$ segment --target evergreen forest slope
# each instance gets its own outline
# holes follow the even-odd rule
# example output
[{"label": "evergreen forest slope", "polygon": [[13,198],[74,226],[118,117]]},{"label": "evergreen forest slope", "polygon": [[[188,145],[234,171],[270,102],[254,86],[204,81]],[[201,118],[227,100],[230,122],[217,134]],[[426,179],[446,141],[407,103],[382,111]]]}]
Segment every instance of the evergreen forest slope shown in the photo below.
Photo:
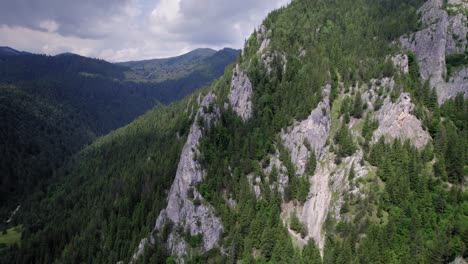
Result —
[{"label": "evergreen forest slope", "polygon": [[[97,140],[60,170],[61,176],[47,191],[38,192],[28,200],[7,227],[22,226],[21,244],[6,246],[1,261],[8,263],[117,263],[342,263],[448,263],[468,258],[468,195],[466,190],[468,169],[468,105],[464,83],[430,79],[425,72],[436,69],[430,62],[463,76],[467,66],[462,60],[467,40],[457,36],[456,49],[445,48],[441,58],[423,57],[424,45],[439,45],[442,41],[413,43],[412,38],[440,30],[446,38],[466,31],[466,3],[459,0],[294,0],[287,6],[271,12],[249,38],[235,66],[230,67],[210,86],[174,104],[155,108],[134,122]],[[436,14],[444,19],[430,20]],[[449,24],[459,18],[463,23]],[[448,96],[443,89],[452,89]]]}]

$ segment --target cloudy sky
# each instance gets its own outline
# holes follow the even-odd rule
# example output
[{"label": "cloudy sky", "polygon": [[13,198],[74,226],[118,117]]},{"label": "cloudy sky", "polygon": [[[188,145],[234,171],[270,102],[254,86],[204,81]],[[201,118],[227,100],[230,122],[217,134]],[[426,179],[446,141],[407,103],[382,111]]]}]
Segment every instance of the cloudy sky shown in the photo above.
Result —
[{"label": "cloudy sky", "polygon": [[261,22],[268,12],[287,4],[290,0],[0,0],[2,4],[0,11],[0,46],[8,46],[20,50],[53,55],[64,52],[71,52],[87,56],[102,58],[111,61],[123,61],[175,56],[203,46],[218,49],[225,47],[241,48],[245,40]]}]

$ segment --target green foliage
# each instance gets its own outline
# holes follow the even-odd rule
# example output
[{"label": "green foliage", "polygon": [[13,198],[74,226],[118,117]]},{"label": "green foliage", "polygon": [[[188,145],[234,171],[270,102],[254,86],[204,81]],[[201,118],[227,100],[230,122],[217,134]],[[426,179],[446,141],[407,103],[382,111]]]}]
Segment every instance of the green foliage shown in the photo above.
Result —
[{"label": "green foliage", "polygon": [[[386,57],[393,51],[389,46],[391,40],[417,28],[416,8],[423,1],[350,0],[336,1],[314,0],[292,1],[290,6],[271,13],[264,23],[270,31],[272,56],[271,73],[267,72],[257,53],[259,45],[255,36],[250,37],[241,62],[254,87],[254,116],[245,123],[229,109],[222,108],[221,118],[216,126],[205,132],[199,144],[200,154],[197,158],[206,173],[203,182],[196,187],[222,220],[225,231],[221,243],[228,254],[224,257],[216,250],[202,254],[194,253],[187,263],[265,262],[282,263],[322,263],[319,251],[312,241],[300,251],[296,249],[280,216],[282,202],[303,203],[308,196],[310,175],[317,165],[316,157],[310,156],[306,175],[298,176],[287,151],[282,146],[278,134],[293,121],[307,117],[321,99],[321,87],[331,82],[333,99],[343,94],[339,87],[394,74]],[[164,206],[165,194],[174,175],[181,147],[191,121],[180,105],[156,110],[130,126],[102,138],[82,153],[66,170],[62,179],[45,194],[41,192],[27,210],[36,213],[26,216],[23,248],[11,251],[19,262],[110,263],[129,259],[141,238],[148,235],[159,211]],[[438,117],[456,115],[441,123],[437,117],[437,104],[422,113],[425,118],[434,113],[434,153],[423,153],[408,144],[385,144],[383,138],[369,149],[366,159],[377,168],[378,177],[365,184],[365,199],[353,198],[355,204],[346,204],[350,219],[336,225],[330,216],[326,226],[327,233],[323,263],[426,263],[450,262],[456,254],[466,255],[467,207],[466,195],[456,182],[460,180],[460,163],[463,172],[466,149],[465,118],[458,113],[461,102],[456,101],[439,109]],[[261,166],[278,150],[289,181],[283,198],[275,187],[278,170],[266,176]],[[358,149],[346,124],[342,124],[334,136],[335,149],[338,159],[352,155]],[[433,97],[430,90],[419,84],[419,78],[402,76],[396,81],[412,93],[423,92],[415,98],[419,106],[429,106]],[[168,226],[154,248],[146,249],[145,262],[173,262],[162,247],[172,226]],[[354,98],[344,99],[341,114],[360,118],[365,111],[358,91]],[[214,86],[220,106],[226,101],[232,72],[228,71]],[[429,162],[434,156],[440,165],[434,172],[445,171],[455,184],[450,187],[444,186],[433,172]],[[363,130],[363,136],[368,142],[378,124],[367,114]],[[247,176],[260,177],[261,198],[256,199]],[[307,230],[291,218],[291,228],[305,236]],[[225,200],[226,194],[238,201],[235,209],[228,208]],[[187,236],[186,240],[194,247],[200,245],[200,236]],[[279,56],[284,52],[288,62],[285,72]],[[301,49],[306,50],[305,57],[298,58]],[[354,163],[348,178],[353,179]],[[397,89],[393,97],[403,90]]]},{"label": "green foliage", "polygon": [[341,127],[335,135],[334,138],[334,143],[338,145],[339,145],[337,152],[338,156],[340,157],[344,157],[351,156],[357,149],[356,145],[354,143],[352,135],[347,126],[343,123]]},{"label": "green foliage", "polygon": [[193,235],[195,236],[190,235],[190,233],[186,233],[184,237],[185,237],[185,241],[189,244],[190,247],[195,248],[199,247],[202,244],[203,240],[203,235],[201,234]]},{"label": "green foliage", "polygon": [[225,67],[236,59],[240,51],[226,48],[217,52],[217,51],[210,49],[197,49],[177,57],[161,59],[156,59],[140,61],[136,61],[117,63],[119,65],[131,68],[124,73],[127,79],[139,82],[154,82],[159,83],[164,81],[185,78],[191,75],[196,76],[199,78],[214,79],[223,74]]},{"label": "green foliage", "polygon": [[305,225],[300,222],[295,213],[291,213],[290,218],[290,229],[301,235],[301,236],[303,239],[306,235],[307,237],[307,229]]},{"label": "green foliage", "polygon": [[33,96],[14,86],[0,85],[0,117],[1,129],[0,152],[2,156],[0,160],[0,205],[0,217],[5,220],[19,203],[21,195],[29,191],[44,189],[50,177],[56,174],[58,170],[71,155],[79,150],[82,146],[91,142],[95,135],[80,115],[76,113],[72,107],[65,105],[59,105],[49,100]]},{"label": "green foliage", "polygon": [[321,257],[319,249],[318,249],[315,244],[311,239],[309,242],[304,248],[302,252],[302,256],[303,262],[301,263],[308,264],[321,264],[322,262],[322,257]]},{"label": "green foliage", "polygon": [[367,147],[369,143],[372,138],[374,131],[378,128],[379,124],[379,122],[369,114],[367,114],[365,118],[362,130],[362,135],[365,140],[365,146]]},{"label": "green foliage", "polygon": [[353,163],[349,171],[348,178],[349,181],[351,182],[355,177],[355,168],[354,163]]},{"label": "green foliage", "polygon": [[[3,230],[2,234],[0,234],[0,245],[3,245],[3,247],[8,247],[16,244],[16,245],[20,243],[21,236],[22,230],[22,226],[16,226],[11,228]],[[2,246],[0,246],[0,253],[2,250]]]},{"label": "green foliage", "polygon": [[[434,165],[434,169],[437,173],[436,175],[453,183],[463,183],[465,175],[464,168],[468,163],[466,159],[468,142],[467,143],[468,133],[467,129],[468,125],[468,105],[467,100],[463,99],[463,95],[459,95],[455,99],[449,100],[440,108],[440,115],[432,118],[432,132],[434,140],[434,150],[437,161]],[[445,117],[444,121],[440,121],[440,116]],[[439,111],[436,107],[435,111]]]},{"label": "green foliage", "polygon": [[313,175],[315,172],[317,164],[317,160],[316,158],[315,151],[313,148],[310,152],[310,154],[308,162],[306,166],[306,173],[310,175]]},{"label": "green foliage", "polygon": [[[5,254],[6,263],[49,263],[55,261],[66,263],[79,263],[84,262],[95,263],[110,262],[114,263],[123,259],[129,260],[140,240],[148,235],[160,210],[165,206],[165,191],[169,188],[175,174],[179,156],[187,134],[190,121],[183,110],[187,103],[186,101],[167,107],[159,107],[146,114],[128,126],[99,139],[74,157],[73,161],[64,168],[46,192],[39,192],[20,208],[24,212],[20,219],[24,225],[21,247],[14,255]],[[159,257],[165,255],[160,247],[154,250]],[[16,261],[6,261],[10,257]]]},{"label": "green foliage", "polygon": [[[468,202],[466,194],[462,192],[459,186],[455,185],[447,192],[440,180],[428,176],[429,171],[425,169],[426,165],[424,150],[420,151],[408,144],[402,144],[398,142],[388,145],[381,141],[371,148],[369,160],[379,168],[379,177],[385,181],[385,190],[377,206],[388,212],[388,223],[384,225],[370,225],[366,239],[359,242],[360,246],[357,250],[357,258],[359,262],[378,261],[385,263],[394,262],[433,263],[443,263],[451,261],[458,255],[466,254],[465,242],[460,239],[468,230],[464,208]],[[348,236],[351,240],[353,235]]]},{"label": "green foliage", "polygon": [[[162,80],[156,83],[135,83],[127,80],[124,73],[131,69],[104,61],[71,54],[52,56],[25,54],[14,56],[0,56],[0,121],[2,125],[2,140],[0,140],[0,151],[3,155],[0,164],[0,218],[6,218],[7,213],[32,192],[45,191],[52,177],[59,174],[58,170],[66,164],[70,157],[92,141],[96,136],[100,136],[129,123],[152,108],[160,102],[169,103],[182,98],[209,83],[222,74],[225,67],[236,59],[239,51],[226,49],[200,61],[185,62],[194,68],[193,72],[183,76],[167,73],[169,80]],[[154,70],[161,71],[170,67],[166,64]]]},{"label": "green foliage", "polygon": [[468,50],[464,50],[466,51],[463,53],[457,53],[451,54],[446,56],[447,78],[447,79],[451,76],[453,72],[461,68],[462,67],[466,67],[467,64],[468,66]]},{"label": "green foliage", "polygon": [[352,109],[351,114],[354,118],[361,118],[363,113],[363,102],[361,97],[361,93],[358,91],[355,96]]}]

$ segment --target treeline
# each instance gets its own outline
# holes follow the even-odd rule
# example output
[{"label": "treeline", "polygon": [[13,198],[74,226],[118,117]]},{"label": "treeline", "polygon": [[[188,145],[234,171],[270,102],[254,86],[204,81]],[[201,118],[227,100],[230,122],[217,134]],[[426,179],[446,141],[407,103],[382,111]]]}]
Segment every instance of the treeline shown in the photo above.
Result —
[{"label": "treeline", "polygon": [[101,60],[93,59],[71,54],[65,54],[54,56],[27,54],[0,57],[0,122],[1,150],[3,154],[0,164],[0,219],[7,219],[9,214],[20,203],[22,198],[37,189],[44,189],[51,178],[70,156],[92,141],[96,136],[100,136],[129,123],[161,102],[167,104],[180,99],[209,83],[223,73],[224,67],[236,59],[237,53],[233,51],[216,55],[209,64],[210,73],[206,74],[199,71],[183,78],[157,83],[137,83],[126,81],[124,72],[130,69]]},{"label": "treeline", "polygon": [[1,252],[0,263],[50,263],[56,261],[67,263],[115,263],[121,260],[129,261],[141,239],[150,233],[159,212],[165,205],[165,192],[170,186],[175,175],[181,149],[185,141],[191,121],[182,109],[187,105],[186,101],[168,107],[159,107],[146,114],[128,126],[115,131],[101,138],[85,149],[66,166],[62,168],[54,179],[54,183],[43,191],[38,191],[25,202],[13,224],[22,224],[24,228],[20,248],[14,247]]}]

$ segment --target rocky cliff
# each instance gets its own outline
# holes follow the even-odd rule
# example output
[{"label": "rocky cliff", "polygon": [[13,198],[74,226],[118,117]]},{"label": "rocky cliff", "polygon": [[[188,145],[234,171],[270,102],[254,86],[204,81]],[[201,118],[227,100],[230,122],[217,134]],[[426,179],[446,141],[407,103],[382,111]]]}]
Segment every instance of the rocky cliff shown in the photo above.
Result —
[{"label": "rocky cliff", "polygon": [[230,94],[229,92],[228,99],[234,112],[244,120],[242,121],[246,121],[251,118],[253,112],[252,103],[252,94],[253,92],[252,85],[246,73],[240,68],[239,64],[237,64],[233,71],[233,77],[232,75]]},{"label": "rocky cliff", "polygon": [[[207,130],[217,122],[220,116],[220,110],[216,103],[216,96],[211,92],[203,98],[181,154],[175,178],[170,190],[167,200],[167,207],[161,211],[154,229],[156,233],[161,232],[166,226],[170,226],[170,230],[167,241],[167,247],[170,253],[175,256],[182,257],[190,253],[190,247],[183,235],[195,236],[201,234],[203,238],[202,247],[205,252],[217,246],[217,244],[223,231],[223,227],[220,219],[215,216],[213,207],[206,203],[201,195],[196,189],[197,185],[203,180],[204,172],[197,159],[200,154],[198,147],[203,131]],[[143,239],[136,254],[134,255],[133,260],[136,260],[143,252],[144,247],[149,240],[151,242],[155,240],[151,237],[148,239]]]},{"label": "rocky cliff", "polygon": [[[196,189],[197,184],[203,180],[204,172],[197,160],[197,155],[199,155],[198,145],[201,138],[203,130],[208,129],[217,122],[220,116],[220,112],[219,107],[215,105],[216,96],[210,92],[202,101],[189,134],[185,145],[182,151],[175,179],[172,185],[168,198],[168,205],[160,214],[156,223],[155,229],[162,230],[165,224],[171,221],[176,227],[181,226],[183,230],[193,236],[200,234],[203,236],[203,246],[204,250],[209,250],[216,246],[220,236],[223,231],[221,220],[214,215],[214,210],[210,205],[203,203],[203,198]],[[187,248],[188,244],[174,229],[169,236],[168,247],[174,255],[182,256],[188,252]],[[203,123],[202,127],[199,123]]]},{"label": "rocky cliff", "polygon": [[[328,85],[323,88],[323,99],[305,120],[296,124],[282,132],[280,137],[284,145],[290,154],[292,163],[296,166],[296,174],[301,177],[310,177],[310,188],[308,198],[302,209],[300,207],[295,210],[301,212],[301,220],[307,226],[308,234],[305,238],[297,238],[303,244],[311,238],[316,242],[321,250],[323,250],[324,242],[323,238],[322,225],[326,219],[332,194],[329,186],[330,174],[330,168],[319,163],[314,174],[313,171],[311,176],[305,175],[306,167],[312,151],[314,151],[318,160],[322,161],[324,156],[324,149],[329,134],[331,122],[330,103],[329,97],[332,86]],[[288,216],[288,212],[284,215]]]},{"label": "rocky cliff", "polygon": [[[290,235],[299,247],[305,247],[312,241],[324,257],[326,236],[339,236],[328,229],[339,223],[343,226],[355,225],[362,229],[356,230],[354,235],[365,237],[369,223],[382,224],[389,213],[380,208],[376,196],[382,197],[386,183],[378,175],[379,169],[367,153],[382,136],[388,144],[396,139],[409,142],[419,150],[433,141],[424,124],[414,113],[415,105],[402,80],[410,73],[410,55],[403,49],[408,49],[415,53],[420,67],[420,77],[436,88],[440,104],[460,92],[467,94],[466,85],[467,67],[459,69],[452,76],[447,77],[446,55],[465,52],[466,44],[466,18],[456,12],[466,4],[455,0],[448,1],[448,6],[443,6],[442,0],[429,0],[419,10],[424,29],[399,39],[404,48],[383,58],[383,62],[391,62],[400,74],[393,76],[383,74],[373,79],[356,79],[344,81],[339,71],[322,89],[322,100],[312,109],[306,108],[311,113],[302,120],[294,120],[277,129],[267,151],[256,153],[247,165],[239,165],[235,156],[223,159],[228,169],[218,171],[223,182],[228,177],[241,177],[239,181],[247,179],[245,191],[253,193],[250,203],[255,204],[255,210],[260,211],[266,201],[273,203],[270,190],[278,192],[277,200],[281,207],[280,219]],[[223,225],[217,215],[228,214],[224,211],[215,213],[213,207],[207,203],[194,187],[204,180],[204,170],[197,161],[199,141],[203,133],[220,118],[220,109],[216,106],[214,94],[210,93],[202,101],[182,154],[177,174],[169,194],[167,208],[162,211],[157,221],[155,231],[162,231],[170,222],[175,224],[168,237],[167,245],[171,254],[181,257],[190,255],[191,249],[185,238],[187,233],[192,236],[203,235],[202,253],[223,244],[222,252],[227,257],[235,256],[237,244],[227,246],[233,238],[233,233],[221,238],[224,228],[237,232],[256,232],[263,223],[252,227],[247,225],[243,214],[258,217],[258,212],[241,212],[250,205],[242,204],[240,191],[224,185],[221,210],[229,211],[228,219],[237,217],[244,227],[240,230]],[[247,44],[244,56],[252,55],[256,58],[243,58],[234,68],[225,92],[224,110],[231,109],[249,128],[259,121],[256,114],[258,88],[262,85],[283,85],[293,90],[289,84],[277,83],[273,64],[280,65],[285,73],[289,57],[291,66],[308,74],[307,69],[294,64],[304,64],[308,54],[299,44],[296,54],[274,45],[275,31],[263,25]],[[224,136],[237,137],[236,131],[219,130],[213,138],[215,148],[222,148],[243,141],[239,139],[228,141]],[[293,184],[304,184],[292,176],[303,179],[310,184],[306,197],[298,195],[291,199],[286,195]],[[346,144],[354,145],[348,153],[341,152],[345,143],[336,140],[342,129],[349,133]],[[263,248],[248,244],[244,250],[258,259]],[[243,147],[255,150],[264,138],[253,138]],[[259,59],[261,74],[249,76],[254,59]],[[302,231],[292,227],[291,219],[294,214],[302,227]],[[315,171],[309,171],[308,166],[313,153],[316,158]],[[364,137],[363,128],[368,120],[375,123]],[[261,237],[252,239],[263,240],[268,231],[262,231]],[[242,167],[244,173],[236,174],[236,166]],[[263,91],[272,91],[279,87],[269,87]],[[360,114],[354,114],[354,108],[359,109]],[[349,206],[355,206],[350,214]],[[232,147],[232,151],[242,151]]]},{"label": "rocky cliff", "polygon": [[320,157],[321,154],[326,142],[330,128],[330,106],[329,97],[331,89],[330,85],[323,88],[323,99],[305,120],[298,122],[294,125],[283,130],[280,136],[284,145],[289,151],[291,156],[291,160],[296,167],[296,173],[299,175],[303,175],[306,169],[306,165],[310,155],[310,151],[315,151],[316,157]]},{"label": "rocky cliff", "polygon": [[464,52],[467,44],[468,20],[465,14],[468,7],[467,1],[459,0],[449,0],[445,5],[443,0],[429,0],[420,8],[421,20],[424,29],[401,38],[400,41],[403,47],[413,51],[417,57],[419,63],[421,79],[429,81],[432,88],[434,86],[437,92],[439,103],[443,103],[448,99],[455,97],[459,93],[464,94],[465,98],[468,97],[468,74],[466,66],[458,70],[451,76],[447,76],[446,56],[451,54]]},{"label": "rocky cliff", "polygon": [[421,122],[413,113],[414,105],[411,101],[411,96],[407,93],[402,93],[396,103],[392,103],[390,99],[386,98],[383,107],[377,113],[379,123],[379,127],[374,133],[374,143],[382,136],[386,137],[391,140],[395,139],[408,140],[414,145],[419,148],[427,144],[431,138],[428,132],[424,130]]}]

